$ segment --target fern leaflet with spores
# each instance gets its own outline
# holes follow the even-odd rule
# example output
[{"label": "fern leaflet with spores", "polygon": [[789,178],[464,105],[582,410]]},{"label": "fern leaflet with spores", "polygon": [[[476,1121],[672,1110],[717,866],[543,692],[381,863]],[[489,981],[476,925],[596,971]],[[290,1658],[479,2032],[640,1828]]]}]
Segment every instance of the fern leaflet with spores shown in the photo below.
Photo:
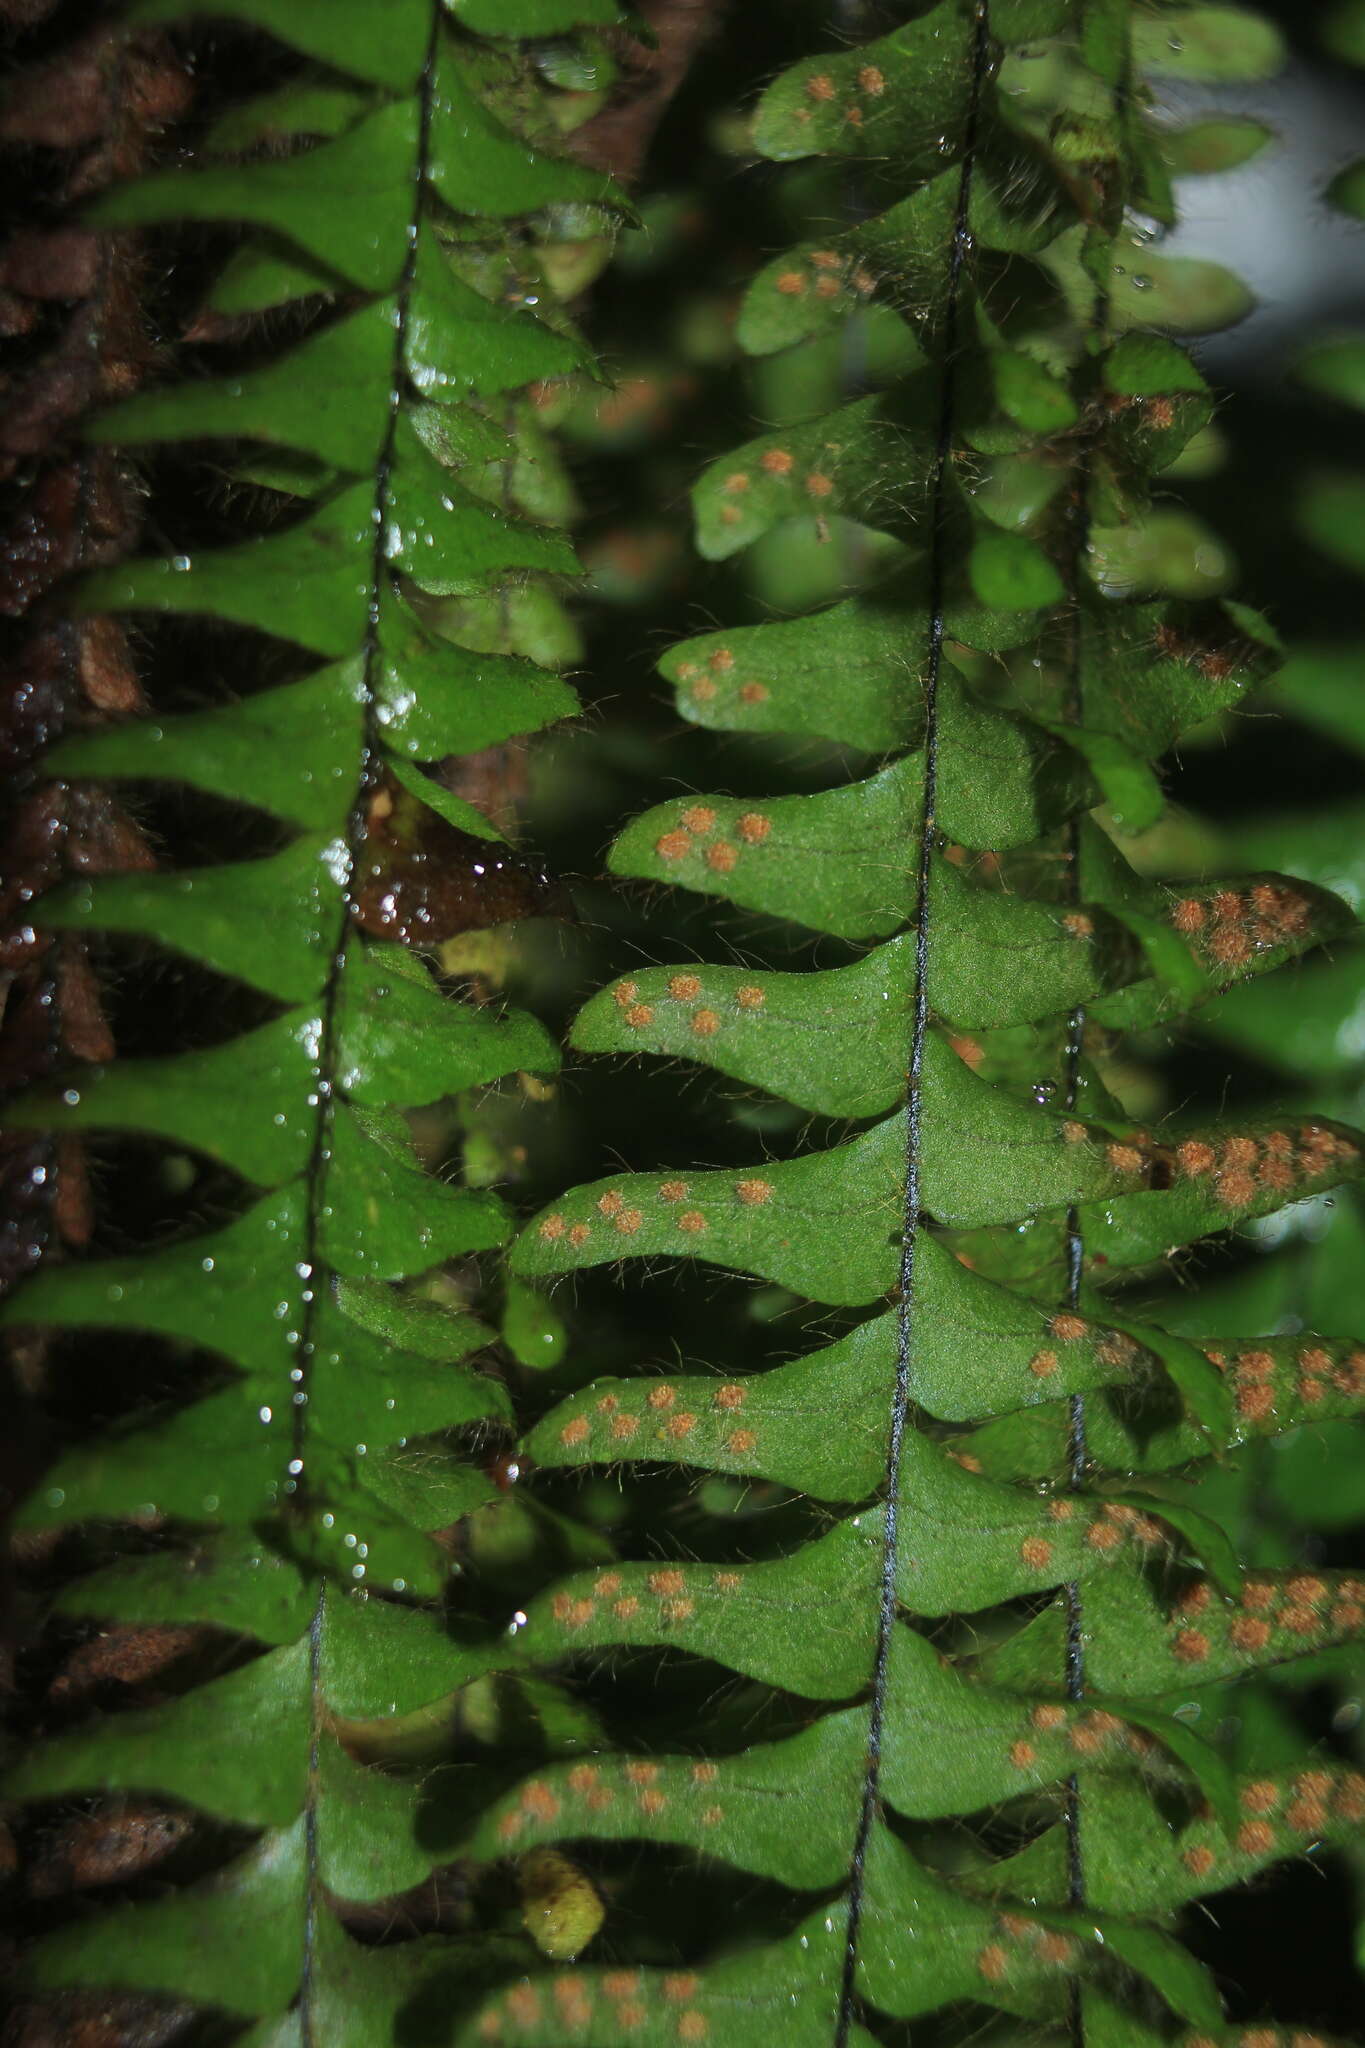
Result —
[{"label": "fern leaflet with spores", "polygon": [[790,1932],[679,1969],[588,1969],[513,1985],[460,2038],[529,2043],[575,2038],[840,2043],[961,2006],[969,2031],[988,2009],[1066,2042],[1232,2041],[1212,1979],[1175,1938],[1177,1910],[1317,1841],[1348,1839],[1365,1810],[1360,1773],[1340,1764],[1244,1779],[1172,1709],[1195,1691],[1360,1637],[1362,1584],[1347,1573],[1246,1573],[1224,1528],[1191,1497],[1201,1472],[1315,1416],[1360,1413],[1359,1347],[1310,1337],[1192,1342],[1144,1316],[1138,1289],[1172,1252],[1360,1175],[1359,1134],[1309,1113],[1134,1123],[1107,1086],[1117,1034],[1161,1026],[1351,927],[1329,892],[1270,873],[1159,885],[1124,860],[1122,843],[1163,808],[1154,765],[1179,734],[1236,705],[1275,669],[1275,636],[1249,608],[1216,598],[1172,599],[1134,572],[1158,477],[1210,417],[1204,380],[1162,330],[1203,331],[1244,308],[1242,288],[1216,266],[1133,248],[1129,211],[1170,219],[1170,173],[1140,79],[1148,67],[1211,76],[1274,62],[1275,37],[1235,10],[945,3],[870,43],[801,61],[766,90],[752,132],[763,155],[856,164],[859,220],[776,255],[746,293],[738,330],[751,353],[798,347],[887,304],[913,328],[920,358],[896,385],[753,440],[709,467],[693,492],[700,551],[725,561],[793,519],[853,522],[909,546],[892,575],[816,614],[699,634],[663,659],[685,717],[722,730],[821,735],[862,754],[854,779],[810,796],[680,796],[627,825],[610,855],[616,873],[683,887],[841,943],[849,964],[795,972],[701,961],[632,971],[587,1004],[573,1035],[583,1051],[682,1057],[853,1127],[843,1140],[733,1167],[612,1174],[553,1202],[518,1241],[513,1266],[536,1279],[641,1257],[701,1260],[859,1319],[834,1343],[754,1374],[661,1373],[593,1380],[540,1421],[526,1447],[542,1466],[669,1464],[805,1494],[805,1537],[755,1559],[647,1558],[580,1572],[529,1605],[517,1638],[528,1658],[641,1648],[692,1655],[784,1698],[789,1733],[748,1741],[723,1714],[680,1753],[629,1751],[537,1771],[476,1826],[477,1851],[589,1839],[664,1843],[786,1889]]}]

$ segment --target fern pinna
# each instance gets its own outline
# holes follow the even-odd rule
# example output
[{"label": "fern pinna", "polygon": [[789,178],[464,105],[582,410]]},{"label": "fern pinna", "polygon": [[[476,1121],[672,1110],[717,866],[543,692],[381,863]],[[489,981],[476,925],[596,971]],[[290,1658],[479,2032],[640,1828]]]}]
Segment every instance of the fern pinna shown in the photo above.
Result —
[{"label": "fern pinna", "polygon": [[[43,899],[44,928],[129,936],[196,963],[208,1010],[251,1027],[168,1057],[120,1062],[18,1103],[14,1126],[144,1133],[218,1167],[215,1225],[144,1252],[43,1270],[5,1309],[9,1325],[138,1334],[164,1348],[160,1403],[61,1456],[20,1515],[20,1543],[85,1530],[87,1574],[62,1590],[63,1615],[191,1631],[202,1682],[164,1706],[80,1724],[34,1751],[7,1784],[16,1800],[149,1794],[162,1805],[106,1827],[110,1875],[150,1874],[191,1819],[200,1884],[58,1927],[29,1949],[26,1985],[156,1994],[178,2039],[198,2009],[260,2042],[378,2042],[423,1987],[412,1956],[356,1942],[365,1904],[420,1885],[447,1851],[422,1846],[417,1782],[367,1769],[394,1726],[489,1668],[488,1650],[461,1651],[430,1604],[450,1579],[451,1529],[494,1493],[472,1439],[511,1416],[506,1391],[475,1359],[487,1329],[398,1283],[504,1241],[510,1213],[499,1197],[421,1172],[403,1113],[519,1071],[552,1072],[559,1055],[540,1024],[497,1003],[452,1001],[412,951],[500,921],[529,898],[494,827],[421,765],[472,754],[563,716],[577,701],[566,683],[525,655],[575,555],[551,522],[522,386],[579,371],[583,351],[536,283],[539,252],[601,234],[617,204],[609,179],[542,147],[555,125],[526,39],[612,23],[609,0],[388,0],[144,2],[133,25],[213,15],[273,37],[269,92],[221,116],[192,164],[111,191],[93,211],[106,227],[201,222],[243,229],[197,325],[227,344],[228,374],[139,393],[92,420],[90,434],[125,448],[216,441],[229,476],[268,504],[251,539],[99,570],[74,588],[72,609],[208,617],[237,629],[232,701],[69,739],[47,765],[62,776],[180,784],[268,836],[259,858],[71,883]],[[262,312],[294,345],[263,350]]]},{"label": "fern pinna", "polygon": [[1126,0],[946,0],[877,40],[803,60],[767,89],[753,123],[757,151],[780,162],[824,154],[848,166],[849,213],[763,268],[738,314],[742,345],[757,356],[853,328],[862,306],[892,310],[914,335],[915,357],[898,382],[740,447],[704,472],[694,494],[701,553],[727,560],[794,517],[878,535],[880,580],[809,616],[699,634],[663,660],[685,718],[723,731],[804,735],[851,749],[854,779],[807,796],[683,795],[628,825],[610,855],[615,873],[697,891],[821,937],[807,971],[693,961],[631,972],[588,1003],[573,1031],[581,1051],[693,1060],[843,1127],[829,1142],[739,1168],[614,1174],[555,1201],[527,1228],[512,1262],[529,1279],[636,1258],[703,1260],[815,1306],[839,1339],[753,1374],[649,1372],[587,1384],[534,1427],[527,1448],[543,1468],[641,1461],[751,1479],[803,1534],[760,1557],[657,1556],[576,1573],[518,1617],[520,1643],[541,1659],[653,1647],[731,1674],[684,1739],[537,1771],[476,1826],[482,1853],[593,1839],[654,1842],[745,1873],[791,1903],[679,1962],[534,1975],[494,1998],[460,2041],[863,2042],[931,2018],[932,2037],[1123,2044],[1319,2041],[1317,2032],[1226,2026],[1214,1981],[1175,1938],[1179,1910],[1313,1844],[1349,1837],[1365,1815],[1365,1782],[1340,1762],[1240,1777],[1190,1719],[1230,1681],[1360,1636],[1362,1582],[1339,1573],[1246,1571],[1197,1490],[1202,1476],[1305,1422],[1359,1412],[1362,1350],[1326,1337],[1175,1336],[1142,1308],[1171,1254],[1359,1174],[1359,1136],[1308,1113],[1134,1124],[1106,1085],[1120,1033],[1163,1033],[1207,999],[1348,929],[1349,914],[1320,888],[1267,873],[1165,886],[1143,878],[1121,849],[1163,806],[1154,764],[1180,734],[1237,705],[1275,668],[1274,639],[1255,612],[1220,600],[1166,600],[1143,547],[1162,516],[1151,485],[1211,417],[1205,384],[1166,333],[1214,326],[1246,303],[1226,272],[1151,249],[1140,216],[1168,222],[1178,144],[1151,118],[1148,72],[1225,77],[1273,60],[1274,37],[1232,9],[1133,9]]}]

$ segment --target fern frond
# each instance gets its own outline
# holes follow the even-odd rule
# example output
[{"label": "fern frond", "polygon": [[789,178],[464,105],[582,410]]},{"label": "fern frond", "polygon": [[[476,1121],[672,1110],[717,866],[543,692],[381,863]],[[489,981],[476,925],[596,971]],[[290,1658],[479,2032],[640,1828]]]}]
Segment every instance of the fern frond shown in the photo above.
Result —
[{"label": "fern frond", "polygon": [[195,964],[230,1018],[254,991],[253,1027],[166,1057],[130,1059],[28,1095],[13,1111],[18,1128],[143,1134],[224,1169],[234,1186],[214,1226],[135,1253],[44,1269],[4,1309],[7,1323],[165,1339],[164,1398],[60,1456],[19,1516],[23,1534],[156,1526],[167,1547],[124,1557],[65,1589],[61,1611],[111,1622],[231,1630],[230,1667],[161,1705],[79,1725],[37,1748],[9,1779],[12,1797],[37,1802],[135,1788],[229,1831],[230,1860],[185,1891],[78,1920],[31,1945],[27,1986],[123,1988],[191,2001],[281,2041],[395,2040],[419,1977],[457,1958],[474,1984],[487,1949],[368,1950],[347,1931],[357,1902],[390,1899],[424,1882],[444,1852],[422,1844],[420,1781],[370,1767],[389,1734],[496,1667],[498,1643],[464,1652],[426,1606],[448,1587],[455,1528],[495,1493],[474,1451],[479,1432],[512,1420],[506,1389],[475,1358],[490,1333],[409,1283],[508,1236],[503,1200],[422,1171],[402,1111],[558,1062],[553,1040],[529,1015],[452,1000],[418,955],[512,913],[514,855],[487,820],[421,766],[501,742],[571,711],[574,692],[503,638],[452,628],[447,599],[496,600],[513,622],[527,582],[574,573],[574,550],[543,512],[558,488],[527,464],[513,394],[528,381],[578,372],[586,358],[564,322],[507,302],[540,215],[570,207],[606,226],[621,202],[606,177],[540,149],[517,44],[479,38],[555,34],[618,16],[596,0],[495,9],[404,0],[393,6],[145,1],[135,23],[224,15],[322,64],[218,131],[219,160],[157,173],[107,193],[91,210],[105,228],[208,221],[248,230],[209,301],[214,318],[310,298],[300,340],[262,365],[130,396],[95,419],[93,435],[127,449],[212,441],[291,501],[253,538],[94,570],[74,591],[72,612],[186,616],[244,627],[274,687],[241,686],[234,702],[70,738],[50,762],[62,775],[174,784],[272,820],[275,848],[248,860],[74,881],[48,894],[39,914],[47,930],[132,935]]},{"label": "fern frond", "polygon": [[1352,927],[1350,912],[1312,883],[1268,873],[1156,883],[1124,859],[1124,841],[1163,809],[1153,766],[1179,735],[1236,705],[1276,667],[1275,637],[1252,611],[1135,575],[1163,472],[1211,416],[1205,383],[1164,331],[1204,332],[1245,309],[1244,288],[1214,265],[1132,251],[1132,212],[1169,216],[1169,180],[1143,73],[1220,77],[1274,64],[1275,35],[1234,10],[944,2],[875,42],[802,60],[767,89],[753,122],[757,149],[778,161],[824,155],[856,171],[857,223],[776,256],[747,292],[739,335],[758,355],[844,334],[850,361],[865,306],[893,307],[914,333],[916,360],[894,384],[748,442],[706,469],[693,492],[699,551],[721,561],[802,519],[852,521],[899,545],[865,551],[879,578],[822,612],[701,634],[663,659],[684,717],[724,731],[819,734],[863,756],[848,780],[816,794],[672,799],[625,827],[609,865],[843,942],[850,964],[790,972],[695,961],[632,972],[588,1003],[573,1032],[582,1050],[680,1057],[856,1127],[733,1167],[611,1174],[549,1204],[515,1246],[514,1271],[541,1280],[638,1257],[700,1260],[860,1318],[838,1341],[766,1370],[603,1377],[568,1395],[526,1439],[542,1465],[664,1465],[745,1478],[773,1511],[759,1554],[639,1558],[575,1574],[528,1605],[516,1638],[529,1659],[646,1648],[750,1680],[747,1727],[714,1706],[674,1742],[536,1772],[460,1837],[475,1855],[576,1838],[664,1843],[782,1887],[795,1935],[716,1949],[670,1979],[638,1970],[529,1979],[499,1994],[465,2038],[528,2043],[583,2037],[754,2042],[784,1999],[783,2036],[837,2045],[931,2014],[1014,2016],[1032,2041],[1228,2040],[1215,1982],[1177,1940],[1179,1908],[1358,1825],[1365,1782],[1348,1766],[1242,1778],[1173,1708],[1204,1689],[1359,1637],[1361,1582],[1331,1573],[1248,1573],[1199,1483],[1315,1413],[1359,1413],[1359,1350],[1315,1337],[1189,1340],[1130,1298],[1175,1253],[1359,1175],[1363,1139],[1349,1125],[1301,1112],[1137,1123],[1109,1092],[1115,1034],[1164,1027]]}]

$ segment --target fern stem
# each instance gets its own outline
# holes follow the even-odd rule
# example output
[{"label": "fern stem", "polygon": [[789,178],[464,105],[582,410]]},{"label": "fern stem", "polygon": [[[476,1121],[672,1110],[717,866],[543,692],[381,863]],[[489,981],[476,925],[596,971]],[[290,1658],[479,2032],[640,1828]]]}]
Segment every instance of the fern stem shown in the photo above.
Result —
[{"label": "fern stem", "polygon": [[[1083,1600],[1080,1582],[1071,1579],[1063,1588],[1065,1623],[1065,1696],[1073,1704],[1080,1704],[1086,1689]],[[1078,1775],[1074,1772],[1066,1779],[1064,1812],[1068,1905],[1080,1908],[1086,1897]],[[1088,1463],[1085,1395],[1077,1391],[1068,1399],[1066,1488],[1075,1495],[1084,1489]],[[1090,447],[1086,448],[1078,464],[1072,547],[1067,578],[1074,607],[1080,566],[1089,537],[1088,492]],[[1069,1012],[1063,1059],[1063,1103],[1068,1115],[1076,1111],[1080,1089],[1080,1070],[1086,1018],[1083,1005]],[[1084,1262],[1084,1242],[1077,1206],[1067,1210],[1066,1223],[1064,1304],[1072,1313],[1078,1311]],[[1066,704],[1067,723],[1083,724],[1080,621],[1074,615]],[[1068,898],[1077,905],[1081,898],[1079,829],[1075,819],[1068,820],[1065,872]],[[1073,1980],[1068,1990],[1070,2048],[1084,2048],[1085,2023],[1079,1982]]]},{"label": "fern stem", "polygon": [[298,2006],[301,2048],[314,2048],[311,2001],[317,1931],[320,1873],[318,1849],[318,1801],[323,1704],[321,1688],[321,1656],[325,1593],[325,1582],[321,1583],[309,1631],[310,1728],[306,1803],[304,1813],[305,1841],[305,1882],[304,1923]]},{"label": "fern stem", "polygon": [[[367,800],[379,749],[375,668],[379,653],[379,626],[386,565],[385,528],[397,430],[402,406],[406,344],[429,157],[434,75],[441,21],[441,8],[433,3],[426,51],[418,84],[419,120],[407,254],[397,287],[386,426],[375,472],[369,599],[362,668],[363,736],[357,768],[355,796],[347,826],[341,908],[323,996],[323,1022],[316,1065],[318,1103],[312,1148],[306,1175],[307,1199],[303,1238],[306,1272],[298,1357],[301,1373],[293,1405],[292,1453],[297,1464],[304,1461],[308,1384],[318,1306],[318,1243],[335,1108],[333,1085],[340,993],[353,917],[350,886],[366,831]],[[291,1498],[301,1507],[306,1496],[306,1480]]]},{"label": "fern stem", "polygon": [[[1077,1705],[1084,1697],[1086,1688],[1083,1599],[1080,1583],[1071,1579],[1063,1589],[1065,1612],[1065,1690],[1068,1701]],[[1086,1890],[1082,1843],[1079,1775],[1073,1772],[1066,1781],[1064,1815],[1067,1869],[1067,1902],[1074,1909],[1085,1904]],[[1067,1487],[1074,1494],[1083,1490],[1088,1462],[1085,1395],[1075,1392],[1068,1402]],[[1074,1311],[1078,1305],[1085,1247],[1076,1208],[1068,1210],[1066,1229],[1067,1307]],[[1086,1013],[1079,1007],[1070,1014],[1065,1055],[1065,1104],[1068,1111],[1075,1110],[1079,1086],[1079,1063]],[[1072,2048],[1084,2048],[1086,2031],[1080,1982],[1074,1978],[1069,1985],[1069,2031]],[[1074,886],[1078,864],[1074,852],[1068,868]]]},{"label": "fern stem", "polygon": [[[398,284],[385,432],[375,476],[370,584],[363,664],[363,729],[354,800],[347,825],[343,897],[323,1000],[323,1025],[316,1066],[317,1111],[307,1175],[307,1205],[304,1223],[305,1295],[299,1347],[300,1380],[292,1410],[293,1459],[303,1467],[295,1508],[300,1510],[307,1495],[305,1450],[308,1384],[319,1299],[319,1231],[335,1111],[334,1074],[340,991],[352,926],[351,880],[366,830],[366,802],[378,753],[376,667],[383,584],[387,572],[384,535],[396,435],[403,397],[405,352],[429,153],[433,82],[441,12],[434,3],[419,86],[420,110],[407,255]],[[322,1716],[321,1647],[327,1580],[321,1579],[309,1633],[310,1732],[305,1827],[305,1921],[298,2007],[301,2048],[314,2048],[311,2001],[320,1889],[317,1824]]]},{"label": "fern stem", "polygon": [[[1078,458],[1072,503],[1070,545],[1065,577],[1073,611],[1064,714],[1067,724],[1084,725],[1083,647],[1079,613],[1079,583],[1091,532],[1090,494],[1096,434],[1085,439]],[[1063,1589],[1065,1620],[1065,1696],[1077,1706],[1086,1692],[1083,1598],[1080,1582],[1071,1579]],[[1081,1792],[1078,1773],[1066,1780],[1064,1812],[1068,1905],[1080,1909],[1087,1899],[1081,1827]],[[1079,1391],[1068,1402],[1067,1489],[1074,1495],[1084,1490],[1088,1465],[1086,1401]],[[1068,1015],[1063,1067],[1063,1098],[1069,1115],[1078,1105],[1086,1013],[1079,1005]],[[1074,1313],[1079,1307],[1085,1247],[1077,1207],[1071,1206],[1066,1217],[1065,1306]],[[1074,905],[1081,901],[1079,820],[1074,816],[1067,823],[1066,890]],[[1109,338],[1111,310],[1109,285],[1097,282],[1090,333],[1094,350],[1102,350]],[[1081,1985],[1074,1978],[1069,1986],[1068,2026],[1071,2048],[1084,2048],[1087,2033]],[[1122,221],[1126,196],[1121,180],[1107,194],[1105,225],[1112,236]],[[1129,88],[1127,63],[1115,87],[1116,110],[1125,109]]]},{"label": "fern stem", "polygon": [[845,1951],[834,2048],[845,2048],[852,2022],[866,1855],[878,1804],[882,1737],[897,1600],[900,1471],[912,1397],[913,1291],[919,1222],[923,1058],[928,1028],[929,902],[937,795],[938,735],[938,689],[944,636],[947,536],[947,487],[955,411],[957,350],[964,268],[971,248],[970,211],[981,89],[989,61],[989,0],[976,0],[972,76],[950,257],[942,351],[943,372],[936,440],[929,490],[929,631],[924,683],[924,772],[921,828],[915,888],[915,978],[905,1123],[905,1186],[899,1284],[897,1357],[887,1456],[884,1538],[866,1767],[852,1861]]}]

